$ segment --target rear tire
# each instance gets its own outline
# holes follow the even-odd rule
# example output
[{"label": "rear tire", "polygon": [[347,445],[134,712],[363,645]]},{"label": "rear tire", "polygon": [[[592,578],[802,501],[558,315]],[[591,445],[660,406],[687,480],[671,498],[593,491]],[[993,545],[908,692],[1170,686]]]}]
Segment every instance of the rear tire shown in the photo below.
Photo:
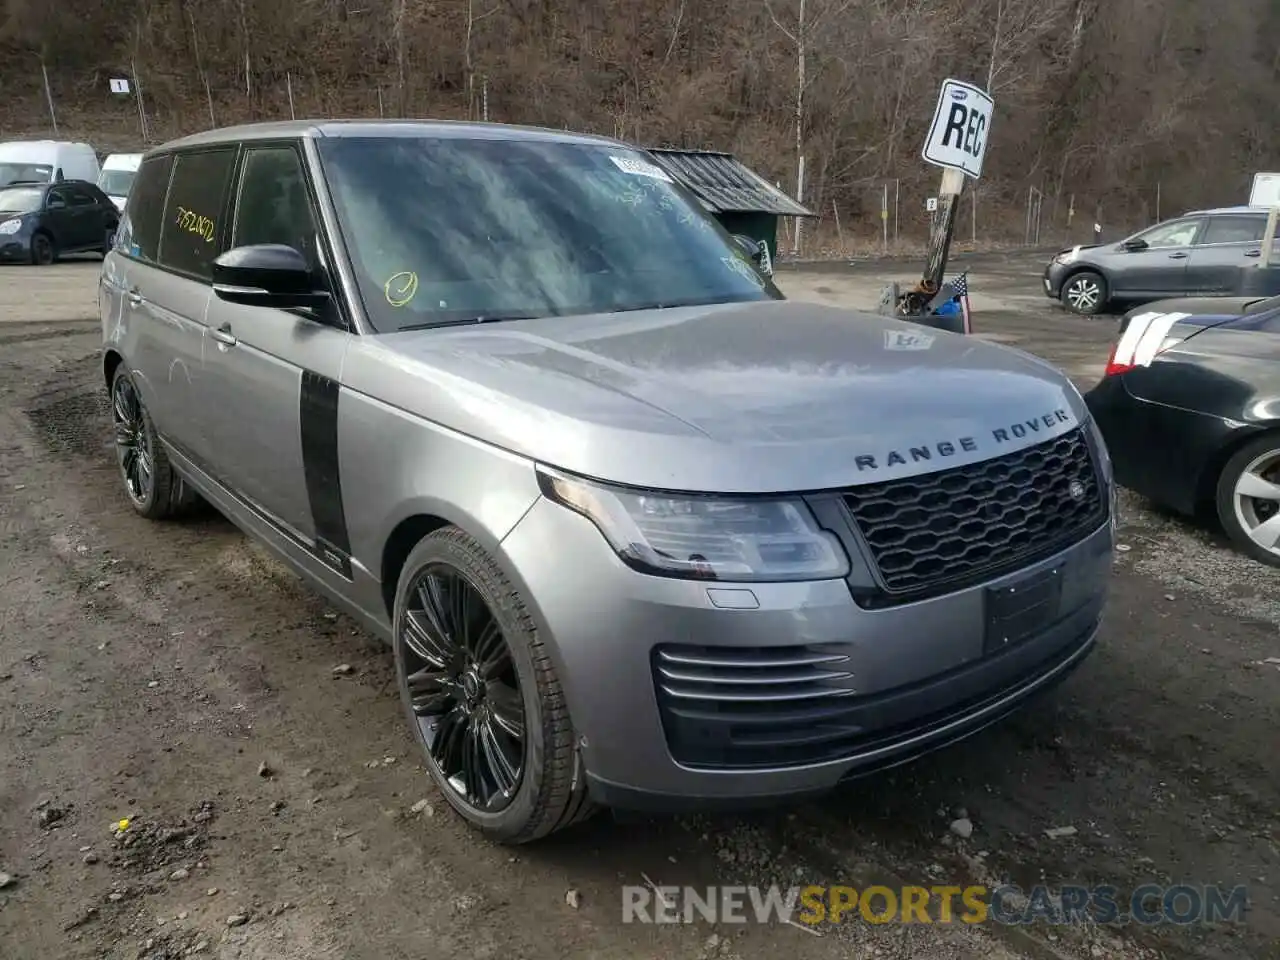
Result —
[{"label": "rear tire", "polygon": [[48,233],[39,232],[33,235],[31,243],[31,261],[33,265],[42,266],[48,266],[56,262],[57,254],[52,238]]},{"label": "rear tire", "polygon": [[129,371],[122,362],[113,374],[110,398],[111,413],[115,436],[117,460],[128,499],[135,512],[148,519],[161,520],[181,516],[191,511],[200,501],[200,497],[173,468]]},{"label": "rear tire", "polygon": [[[477,830],[501,844],[521,844],[541,838],[589,817],[594,812],[579,761],[577,739],[554,665],[522,598],[478,542],[457,527],[445,527],[424,538],[409,555],[399,578],[393,614],[393,640],[398,683],[403,706],[431,777],[449,805]],[[467,629],[455,629],[456,622],[466,622]],[[484,663],[501,665],[485,670]]]},{"label": "rear tire", "polygon": [[1270,434],[1248,443],[1233,455],[1222,468],[1216,491],[1216,507],[1219,520],[1226,534],[1236,548],[1257,561],[1273,567],[1280,567],[1280,434]]},{"label": "rear tire", "polygon": [[1081,315],[1090,316],[1100,313],[1107,304],[1109,294],[1106,281],[1101,275],[1093,271],[1082,271],[1072,275],[1064,282],[1060,296],[1061,301],[1068,310]]}]

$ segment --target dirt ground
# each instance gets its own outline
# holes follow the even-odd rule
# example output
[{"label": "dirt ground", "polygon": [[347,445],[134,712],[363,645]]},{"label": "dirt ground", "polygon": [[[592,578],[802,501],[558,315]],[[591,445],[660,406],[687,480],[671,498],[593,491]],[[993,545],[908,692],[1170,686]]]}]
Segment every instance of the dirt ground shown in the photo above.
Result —
[{"label": "dirt ground", "polygon": [[[482,842],[450,815],[419,764],[396,702],[391,655],[216,516],[182,524],[149,524],[129,511],[114,470],[97,362],[95,261],[0,271],[0,808],[0,959],[205,957],[292,960],[423,958],[793,958],[1231,958],[1280,957],[1280,666],[1280,574],[1233,555],[1210,531],[1159,513],[1126,495],[1114,588],[1100,648],[1062,688],[980,737],[817,802],[749,816],[617,821],[606,815],[530,849],[508,850]],[[970,883],[1015,884],[1247,884],[1250,906],[1244,925],[1099,928],[844,924],[812,931],[785,925],[623,924],[622,884]],[[1115,322],[1068,317],[1040,296],[1037,258],[1004,255],[967,258],[979,333],[1050,358],[1087,387],[1099,374]],[[793,297],[871,306],[884,279],[911,277],[912,264],[864,264],[785,272],[780,283]],[[948,829],[958,807],[975,826],[967,840]],[[1049,839],[1052,827],[1075,827],[1075,835]]]}]

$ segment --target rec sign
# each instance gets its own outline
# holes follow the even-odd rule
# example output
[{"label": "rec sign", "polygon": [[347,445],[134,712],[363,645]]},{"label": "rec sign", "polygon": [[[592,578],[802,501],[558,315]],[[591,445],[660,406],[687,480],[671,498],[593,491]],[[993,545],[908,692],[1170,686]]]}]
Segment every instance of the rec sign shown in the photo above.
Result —
[{"label": "rec sign", "polygon": [[931,164],[961,171],[976,180],[980,175],[988,141],[994,102],[988,94],[972,84],[948,78],[943,83],[932,123],[922,154],[924,159]]}]

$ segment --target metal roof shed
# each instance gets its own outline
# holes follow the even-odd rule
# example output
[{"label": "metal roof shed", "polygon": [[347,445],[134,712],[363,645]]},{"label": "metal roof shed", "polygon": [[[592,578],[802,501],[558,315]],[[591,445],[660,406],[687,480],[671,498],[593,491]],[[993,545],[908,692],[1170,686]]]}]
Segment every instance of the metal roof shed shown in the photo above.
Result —
[{"label": "metal roof shed", "polygon": [[730,154],[714,151],[650,148],[649,152],[657,163],[680,184],[690,190],[729,232],[745,235],[768,244],[771,260],[777,257],[777,223],[779,216],[810,217],[816,216]]}]

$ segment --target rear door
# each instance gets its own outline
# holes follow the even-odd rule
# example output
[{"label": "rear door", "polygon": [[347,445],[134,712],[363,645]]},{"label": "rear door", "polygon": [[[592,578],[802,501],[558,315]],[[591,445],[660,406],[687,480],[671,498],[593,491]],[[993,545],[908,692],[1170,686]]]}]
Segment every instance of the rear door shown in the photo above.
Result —
[{"label": "rear door", "polygon": [[[304,448],[314,439],[303,429],[335,414],[341,367],[349,336],[340,316],[230,304],[215,297],[210,301],[202,403],[212,413],[212,438],[226,483],[274,526],[349,577],[345,524],[325,522],[342,508],[329,499],[337,490],[330,474],[337,466],[304,459]],[[318,288],[330,287],[317,232],[320,221],[299,142],[268,142],[245,145],[229,246],[284,244],[301,251],[312,266]]]},{"label": "rear door", "polygon": [[[215,455],[208,439],[208,411],[199,402],[206,311],[211,297],[211,263],[220,247],[223,213],[238,145],[222,145],[174,154],[166,193],[161,197],[156,246],[148,248],[134,241],[134,259],[130,266],[128,299],[146,320],[145,378],[154,400],[148,405],[159,432],[183,453],[204,467]],[[139,181],[130,198],[125,219],[131,220],[155,199],[146,195],[148,185],[140,172]]]},{"label": "rear door", "polygon": [[1118,252],[1110,262],[1111,293],[1123,297],[1158,297],[1184,294],[1187,290],[1186,270],[1192,246],[1203,229],[1205,218],[1201,217],[1182,218],[1159,225],[1133,239],[1143,239],[1147,245],[1145,249]]},{"label": "rear door", "polygon": [[1212,215],[1193,248],[1187,260],[1187,283],[1190,291],[1196,294],[1227,295],[1239,289],[1241,268],[1257,263],[1261,253],[1262,240],[1266,225],[1266,215],[1245,213]]}]

